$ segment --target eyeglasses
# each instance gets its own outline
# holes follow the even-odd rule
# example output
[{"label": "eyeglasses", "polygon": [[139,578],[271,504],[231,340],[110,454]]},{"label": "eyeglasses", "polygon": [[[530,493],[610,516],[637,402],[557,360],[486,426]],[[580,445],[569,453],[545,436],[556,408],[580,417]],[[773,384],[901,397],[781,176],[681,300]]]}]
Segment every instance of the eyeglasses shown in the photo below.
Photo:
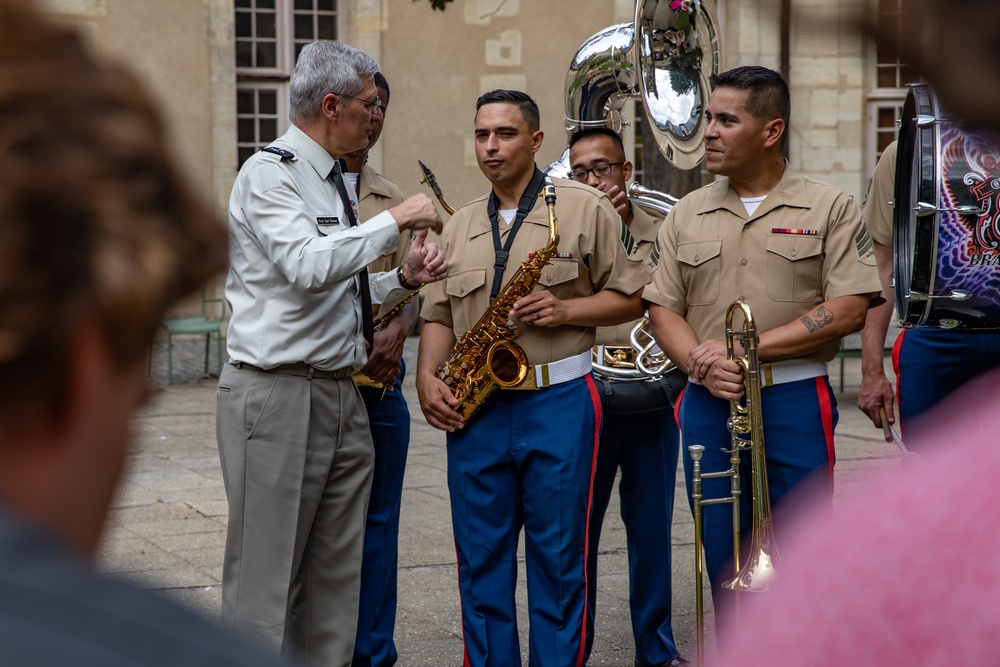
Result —
[{"label": "eyeglasses", "polygon": [[588,179],[588,175],[591,173],[598,179],[608,176],[611,172],[613,167],[623,165],[624,161],[618,162],[606,162],[600,163],[589,169],[580,169],[574,170],[570,173],[570,177],[575,181],[580,182],[584,182]]},{"label": "eyeglasses", "polygon": [[350,98],[359,101],[368,113],[373,114],[380,111],[385,112],[380,98],[378,98],[374,101],[366,100],[357,97],[339,93],[335,93],[341,96]]}]

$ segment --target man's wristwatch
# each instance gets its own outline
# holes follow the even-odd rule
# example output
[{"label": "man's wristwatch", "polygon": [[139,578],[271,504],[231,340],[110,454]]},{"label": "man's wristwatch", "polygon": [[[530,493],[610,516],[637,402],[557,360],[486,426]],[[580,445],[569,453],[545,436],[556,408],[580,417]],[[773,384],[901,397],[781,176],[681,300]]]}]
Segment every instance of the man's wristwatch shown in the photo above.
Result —
[{"label": "man's wristwatch", "polygon": [[423,284],[416,284],[416,285],[409,283],[406,279],[403,263],[397,269],[397,277],[401,286],[405,289],[412,290],[416,290],[420,288]]}]

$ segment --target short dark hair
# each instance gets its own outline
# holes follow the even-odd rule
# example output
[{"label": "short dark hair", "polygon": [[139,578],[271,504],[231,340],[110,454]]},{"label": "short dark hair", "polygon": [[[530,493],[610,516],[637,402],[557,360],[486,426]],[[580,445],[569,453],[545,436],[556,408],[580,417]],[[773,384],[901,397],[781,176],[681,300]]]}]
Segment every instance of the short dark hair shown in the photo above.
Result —
[{"label": "short dark hair", "polygon": [[158,107],[137,78],[119,66],[95,57],[74,30],[52,23],[27,3],[0,0],[0,268],[0,425],[11,428],[62,412],[70,390],[67,369],[73,359],[74,345],[81,328],[96,324],[106,343],[111,362],[121,370],[144,360],[168,307],[195,290],[227,264],[227,234],[222,220],[193,194],[173,158]]},{"label": "short dark hair", "polygon": [[572,134],[569,140],[569,148],[571,149],[578,141],[595,136],[605,136],[611,138],[614,144],[620,152],[623,159],[627,158],[626,157],[624,145],[619,134],[607,127],[591,127],[579,129]]},{"label": "short dark hair", "polygon": [[779,72],[760,66],[742,66],[711,76],[710,83],[713,90],[722,87],[728,87],[749,92],[746,103],[747,111],[757,119],[765,122],[781,117],[787,129],[790,118],[790,96],[787,83]]},{"label": "short dark hair", "polygon": [[379,90],[384,91],[386,99],[385,105],[387,106],[390,98],[390,90],[389,85],[384,75],[380,72],[376,72],[373,76],[375,86]]},{"label": "short dark hair", "polygon": [[512,104],[518,107],[523,118],[526,122],[529,130],[533,133],[540,129],[540,114],[536,102],[527,94],[521,91],[501,89],[497,89],[486,93],[479,97],[476,104],[477,112],[484,105],[496,103]]}]

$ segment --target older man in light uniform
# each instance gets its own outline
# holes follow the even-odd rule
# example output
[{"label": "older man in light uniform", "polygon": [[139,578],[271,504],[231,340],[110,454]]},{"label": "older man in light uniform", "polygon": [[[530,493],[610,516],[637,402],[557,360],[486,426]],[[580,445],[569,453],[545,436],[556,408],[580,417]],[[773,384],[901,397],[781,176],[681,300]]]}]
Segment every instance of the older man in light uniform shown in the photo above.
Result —
[{"label": "older man in light uniform", "polygon": [[[730,468],[729,402],[742,396],[744,378],[738,363],[726,359],[725,314],[732,301],[743,298],[751,308],[760,338],[759,353],[763,368],[762,408],[770,496],[780,528],[781,503],[792,490],[807,485],[828,504],[832,498],[833,436],[838,414],[825,366],[839,351],[839,338],[862,327],[870,303],[879,298],[880,287],[870,242],[857,205],[845,192],[794,173],[781,156],[790,109],[788,89],[781,75],[762,67],[741,67],[713,77],[705,133],[708,171],[725,177],[684,197],[667,216],[660,234],[662,257],[650,285],[644,290],[656,338],[665,352],[691,377],[677,409],[684,443],[705,445],[703,471],[714,472]],[[725,610],[720,584],[731,576],[732,546],[731,508],[717,505],[704,508],[705,554],[717,610]],[[705,480],[705,498],[729,496],[729,479]],[[746,491],[741,502],[742,527],[750,528],[751,493]],[[741,468],[742,489],[750,490],[749,456]],[[691,457],[684,451],[685,471],[690,486]]]},{"label": "older man in light uniform", "polygon": [[365,266],[392,248],[409,229],[442,229],[431,199],[418,194],[360,226],[356,224],[356,196],[344,181],[338,157],[368,145],[381,107],[373,79],[379,63],[356,49],[332,42],[313,42],[302,49],[290,82],[292,124],[287,133],[243,164],[229,201],[230,266],[225,293],[233,309],[227,341],[230,358],[219,379],[216,432],[230,509],[223,574],[223,616],[303,657],[308,664],[344,667],[351,663],[357,624],[364,527],[372,472],[373,447],[366,412],[351,376],[367,359],[372,302],[393,304],[408,294],[410,284],[440,279],[448,269],[438,249],[417,237],[406,259],[395,271],[368,275]]}]

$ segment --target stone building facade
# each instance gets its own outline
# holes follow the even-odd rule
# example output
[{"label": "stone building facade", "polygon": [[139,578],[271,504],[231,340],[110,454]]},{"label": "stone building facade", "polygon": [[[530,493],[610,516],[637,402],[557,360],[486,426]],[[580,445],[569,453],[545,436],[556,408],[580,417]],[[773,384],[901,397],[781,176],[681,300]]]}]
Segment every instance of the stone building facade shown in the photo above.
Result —
[{"label": "stone building facade", "polygon": [[[128,60],[157,95],[173,132],[175,146],[193,179],[223,212],[241,157],[259,148],[287,127],[287,79],[299,46],[318,37],[337,39],[361,48],[379,60],[393,90],[383,138],[370,159],[408,195],[422,190],[417,159],[431,166],[452,205],[458,205],[482,193],[487,186],[475,163],[471,134],[476,96],[495,87],[523,88],[539,102],[545,139],[538,161],[543,167],[562,153],[566,138],[563,124],[565,79],[570,60],[587,37],[610,25],[634,18],[635,0],[455,0],[441,13],[422,0],[42,0],[49,9],[79,27],[102,50]],[[908,72],[877,51],[856,25],[861,12],[880,12],[893,22],[898,0],[717,0],[724,69],[743,64],[762,64],[779,70],[785,61],[792,94],[789,158],[795,169],[861,196],[880,149],[891,139]]]}]

